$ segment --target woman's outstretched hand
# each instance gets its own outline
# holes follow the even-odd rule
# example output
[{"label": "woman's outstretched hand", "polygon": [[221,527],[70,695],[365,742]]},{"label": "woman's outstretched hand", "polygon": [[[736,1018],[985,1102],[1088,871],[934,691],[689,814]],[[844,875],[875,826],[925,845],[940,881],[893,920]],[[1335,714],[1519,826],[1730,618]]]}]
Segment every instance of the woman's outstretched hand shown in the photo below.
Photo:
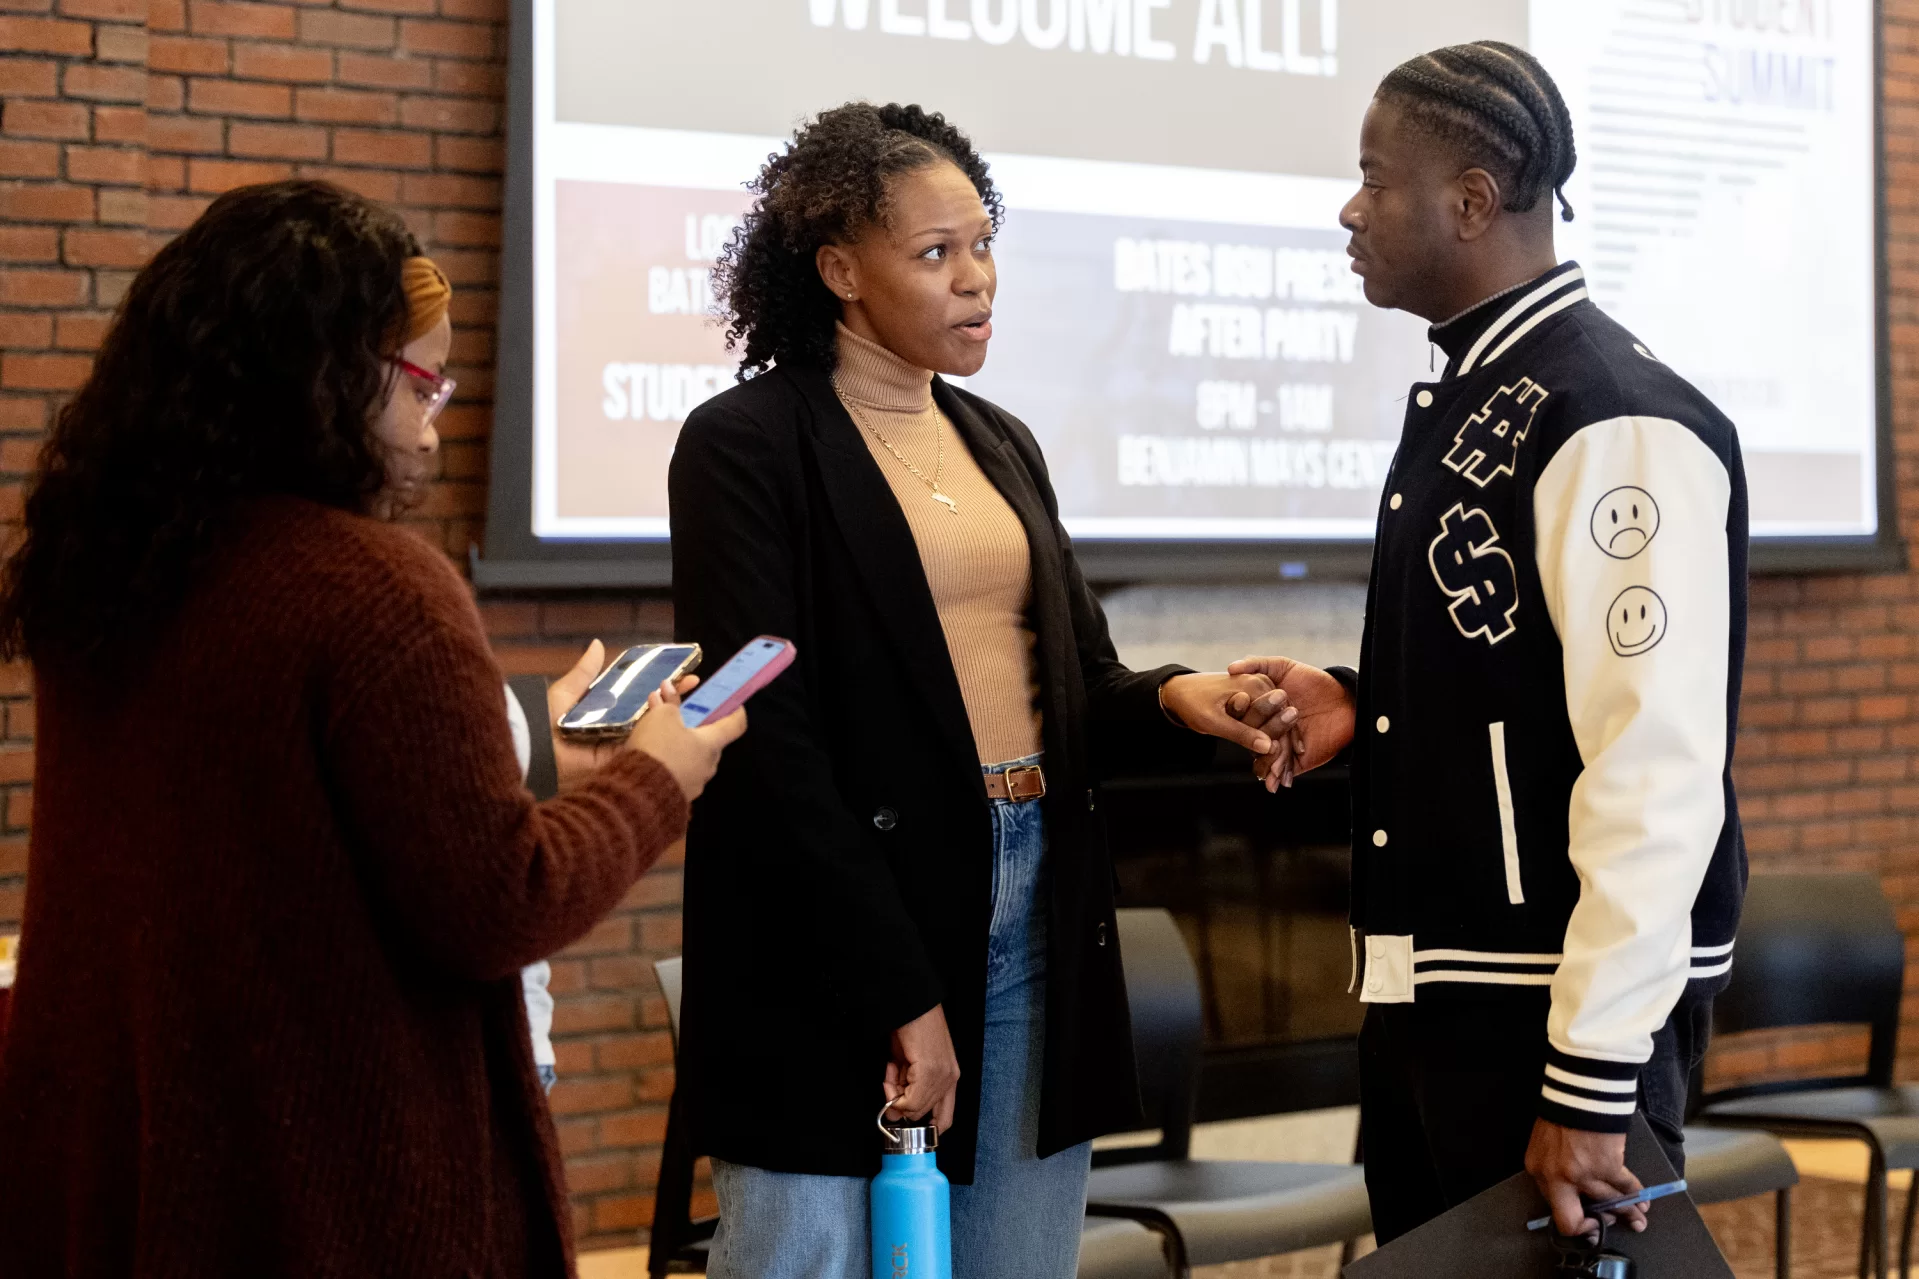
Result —
[{"label": "woman's outstretched hand", "polygon": [[895,1120],[912,1120],[931,1112],[938,1132],[944,1133],[953,1123],[960,1070],[941,1004],[894,1031],[892,1038],[892,1059],[887,1065],[883,1083],[884,1094],[890,1103],[885,1114]]},{"label": "woman's outstretched hand", "polygon": [[698,728],[686,728],[679,713],[680,699],[700,682],[697,676],[685,676],[673,687],[664,685],[649,697],[649,709],[624,742],[613,741],[588,745],[567,740],[558,730],[558,720],[582,698],[603,669],[605,649],[596,638],[569,672],[548,686],[548,710],[557,775],[562,792],[586,779],[623,749],[636,749],[652,756],[667,767],[690,800],[697,798],[716,770],[722,750],[746,730],[745,710]]},{"label": "woman's outstretched hand", "polygon": [[[1356,708],[1344,685],[1324,670],[1283,657],[1247,657],[1230,664],[1228,673],[1237,677],[1263,676],[1288,698],[1288,709],[1296,715],[1285,723],[1290,727],[1290,741],[1277,741],[1270,751],[1255,751],[1254,775],[1271,791],[1292,784],[1293,777],[1327,763],[1353,740]],[[1246,717],[1250,727],[1261,727],[1277,738],[1276,722],[1280,717],[1255,707]]]},{"label": "woman's outstretched hand", "polygon": [[1231,672],[1177,675],[1162,683],[1160,690],[1161,704],[1180,724],[1193,731],[1233,741],[1260,757],[1274,753],[1296,715],[1288,704],[1288,696],[1263,674]]}]

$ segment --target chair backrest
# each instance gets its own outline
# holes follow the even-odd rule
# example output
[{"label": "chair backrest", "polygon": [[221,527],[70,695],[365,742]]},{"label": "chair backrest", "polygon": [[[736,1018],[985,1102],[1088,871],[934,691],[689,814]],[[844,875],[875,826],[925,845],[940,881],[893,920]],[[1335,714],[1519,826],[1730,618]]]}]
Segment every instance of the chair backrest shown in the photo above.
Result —
[{"label": "chair backrest", "polygon": [[1866,874],[1755,875],[1750,881],[1734,950],[1728,988],[1715,1000],[1713,1022],[1717,1033],[1834,1023],[1867,1023],[1872,1029],[1869,1061],[1865,1075],[1797,1081],[1720,1091],[1714,1100],[1740,1093],[1791,1091],[1843,1082],[1885,1086],[1891,1082],[1905,967],[1905,939],[1876,876]]},{"label": "chair backrest", "polygon": [[1116,920],[1146,1123],[1162,1132],[1157,1145],[1100,1151],[1095,1161],[1104,1164],[1187,1158],[1189,1153],[1203,1029],[1203,1008],[1197,971],[1180,930],[1168,910],[1154,909],[1119,909]]},{"label": "chair backrest", "polygon": [[667,1005],[670,1033],[676,1058],[679,1038],[682,985],[682,957],[676,956],[656,961],[653,965],[656,977]]}]

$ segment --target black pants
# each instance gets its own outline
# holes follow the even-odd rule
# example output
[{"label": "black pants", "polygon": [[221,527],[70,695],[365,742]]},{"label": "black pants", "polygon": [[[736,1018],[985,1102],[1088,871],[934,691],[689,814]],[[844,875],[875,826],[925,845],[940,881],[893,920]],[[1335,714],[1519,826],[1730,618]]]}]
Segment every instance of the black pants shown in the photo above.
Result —
[{"label": "black pants", "polygon": [[[1382,1245],[1520,1171],[1535,1121],[1543,1078],[1547,1000],[1544,990],[1512,997],[1477,1000],[1425,1000],[1412,1004],[1371,1005],[1360,1036],[1361,1139],[1376,1236]],[[1683,1001],[1654,1037],[1653,1055],[1640,1074],[1638,1104],[1676,1169],[1683,1173],[1682,1130],[1690,1072],[1705,1051],[1710,1025],[1710,1001]]]}]

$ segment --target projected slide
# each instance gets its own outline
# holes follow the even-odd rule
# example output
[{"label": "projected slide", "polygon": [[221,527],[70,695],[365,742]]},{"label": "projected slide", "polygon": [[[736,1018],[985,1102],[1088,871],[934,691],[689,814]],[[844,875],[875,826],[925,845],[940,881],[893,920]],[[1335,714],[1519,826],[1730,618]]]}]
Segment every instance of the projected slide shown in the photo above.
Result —
[{"label": "projected slide", "polygon": [[732,382],[735,363],[712,316],[711,266],[750,201],[742,186],[804,116],[851,98],[914,101],[945,112],[986,152],[1007,204],[991,355],[967,385],[1022,417],[1044,445],[1069,531],[1077,538],[1133,541],[1366,539],[1399,433],[1408,383],[1434,373],[1422,320],[1369,308],[1347,266],[1337,212],[1355,186],[1358,122],[1380,76],[1407,56],[1445,43],[1493,37],[1532,47],[1559,79],[1573,110],[1581,158],[1560,251],[1585,263],[1596,300],[1723,406],[1742,429],[1757,535],[1872,534],[1876,525],[1871,6],[1830,0],[1759,4],[1720,0],[1449,0],[685,0],[536,0],[534,32],[534,535],[547,539],[658,539],[667,535],[665,469],[686,414]]}]

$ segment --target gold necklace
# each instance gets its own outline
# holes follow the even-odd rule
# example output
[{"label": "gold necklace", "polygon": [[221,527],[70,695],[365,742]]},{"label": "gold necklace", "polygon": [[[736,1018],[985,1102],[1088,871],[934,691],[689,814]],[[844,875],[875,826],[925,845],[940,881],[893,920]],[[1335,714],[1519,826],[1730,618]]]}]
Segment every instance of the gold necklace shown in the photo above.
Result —
[{"label": "gold necklace", "polygon": [[860,426],[867,431],[917,478],[930,487],[932,500],[943,505],[954,515],[960,514],[955,500],[940,490],[940,480],[943,475],[943,419],[935,410],[936,462],[934,475],[929,478],[897,448],[869,421],[851,398],[846,395],[835,378],[835,389],[843,403]]}]

